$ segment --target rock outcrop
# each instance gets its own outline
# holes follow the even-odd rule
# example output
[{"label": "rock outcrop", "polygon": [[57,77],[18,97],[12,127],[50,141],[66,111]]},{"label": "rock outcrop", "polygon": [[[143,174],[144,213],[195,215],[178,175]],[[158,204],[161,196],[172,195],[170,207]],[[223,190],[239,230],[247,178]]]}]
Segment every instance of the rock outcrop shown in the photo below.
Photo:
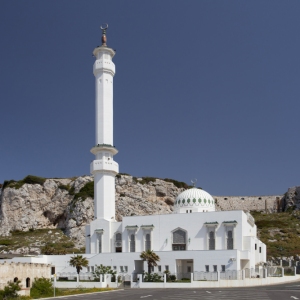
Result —
[{"label": "rock outcrop", "polygon": [[[93,219],[94,215],[94,205],[92,197],[84,197],[84,199],[76,196],[87,183],[93,181],[93,177],[89,176],[85,176],[74,179],[48,179],[42,184],[24,184],[20,187],[16,188],[9,185],[2,190],[0,196],[0,236],[10,235],[10,231],[16,230],[27,231],[31,229],[44,228],[62,228],[65,234],[72,238],[76,247],[80,247],[84,246],[84,235],[85,225],[90,223]],[[173,212],[173,206],[176,196],[185,189],[179,185],[175,186],[174,183],[159,179],[152,179],[137,178],[127,175],[118,175],[116,178],[116,220],[121,221],[123,216],[162,214],[168,214]],[[282,196],[242,197],[213,196],[216,200],[216,210],[231,210],[238,209],[274,212],[278,211],[282,204]],[[284,203],[285,207],[296,206],[300,210],[300,187],[290,188],[284,199]]]},{"label": "rock outcrop", "polygon": [[290,187],[286,193],[285,194],[283,199],[284,205],[284,211],[286,211],[289,209],[293,209],[300,210],[300,186],[296,186],[294,187]]},{"label": "rock outcrop", "polygon": [[[80,189],[93,180],[92,176],[85,176],[74,179],[47,179],[43,185],[37,184],[24,184],[19,188],[7,187],[2,191],[0,203],[0,236],[10,235],[10,231],[15,230],[28,231],[29,229],[46,228],[60,228],[64,230],[65,234],[71,237],[74,241],[76,247],[80,247],[84,246],[84,235],[85,225],[90,223],[93,219],[94,213],[94,205],[92,197],[74,199],[74,194],[79,193]],[[172,183],[159,179],[143,184],[141,179],[133,179],[132,176],[120,175],[116,178],[116,220],[121,221],[123,216],[158,214],[167,214],[172,212],[174,200],[183,189],[177,187]]]}]

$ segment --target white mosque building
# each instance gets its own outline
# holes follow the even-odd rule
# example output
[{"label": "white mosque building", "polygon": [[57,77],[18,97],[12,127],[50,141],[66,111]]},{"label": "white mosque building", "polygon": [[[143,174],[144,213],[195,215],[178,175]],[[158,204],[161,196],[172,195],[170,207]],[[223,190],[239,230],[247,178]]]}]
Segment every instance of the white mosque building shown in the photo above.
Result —
[{"label": "white mosque building", "polygon": [[140,273],[147,269],[144,262],[140,258],[140,253],[145,250],[151,249],[161,258],[156,271],[164,271],[190,273],[196,271],[211,271],[240,270],[246,268],[253,268],[259,263],[266,261],[266,246],[257,237],[257,228],[251,215],[242,211],[215,211],[215,201],[212,196],[203,190],[195,188],[189,189],[179,194],[175,202],[174,214],[124,217],[122,222],[116,222],[115,217],[115,177],[118,173],[118,165],[114,160],[114,155],[118,152],[113,145],[113,77],[115,73],[115,66],[112,60],[115,54],[114,50],[106,46],[106,27],[102,36],[102,46],[95,48],[93,52],[96,59],[94,67],[96,98],[96,145],[90,151],[96,156],[90,167],[95,182],[94,199],[94,220],[86,228],[86,253],[94,255],[91,260],[96,264],[110,265],[119,272]]},{"label": "white mosque building", "polygon": [[[160,258],[158,266],[154,268],[153,272],[163,272],[168,269],[171,273],[180,273],[185,274],[197,271],[211,272],[255,268],[256,265],[266,261],[266,246],[257,237],[257,229],[252,216],[244,211],[215,211],[215,201],[212,196],[203,190],[195,188],[188,189],[179,194],[175,202],[173,214],[123,217],[122,222],[116,222],[115,217],[115,178],[119,170],[118,164],[114,161],[114,155],[118,152],[113,143],[113,79],[115,72],[115,66],[112,60],[116,52],[106,45],[106,28],[102,28],[102,46],[95,48],[93,52],[96,59],[93,67],[95,78],[96,102],[96,144],[90,151],[95,155],[95,159],[90,166],[91,172],[94,176],[94,219],[86,228],[86,252],[85,256],[89,261],[89,267],[83,271],[93,271],[94,265],[101,265],[110,266],[119,273],[140,274],[147,269],[147,264],[140,257],[141,252],[150,249],[154,251]],[[70,255],[41,256],[29,258],[18,258],[17,261],[24,261],[50,263],[55,267],[55,272],[74,272],[74,268],[69,266]]]}]

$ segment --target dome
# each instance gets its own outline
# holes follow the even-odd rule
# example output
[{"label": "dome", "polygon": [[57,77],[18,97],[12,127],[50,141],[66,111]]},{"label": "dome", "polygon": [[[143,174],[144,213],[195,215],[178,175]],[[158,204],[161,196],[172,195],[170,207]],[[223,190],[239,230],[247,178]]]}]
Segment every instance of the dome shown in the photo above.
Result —
[{"label": "dome", "polygon": [[191,188],[191,189],[186,190],[181,193],[178,195],[174,204],[174,212],[177,213],[183,213],[200,212],[215,211],[215,201],[211,195],[205,191],[200,189],[195,188]]}]

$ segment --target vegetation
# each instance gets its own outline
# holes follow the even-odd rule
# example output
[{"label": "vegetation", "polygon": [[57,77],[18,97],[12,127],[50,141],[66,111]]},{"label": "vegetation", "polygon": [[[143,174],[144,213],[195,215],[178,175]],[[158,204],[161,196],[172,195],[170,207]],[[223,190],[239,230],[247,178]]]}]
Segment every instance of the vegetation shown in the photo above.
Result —
[{"label": "vegetation", "polygon": [[69,185],[64,185],[62,184],[58,186],[59,189],[68,191],[69,193],[70,187]]},{"label": "vegetation", "polygon": [[256,212],[251,212],[251,213],[255,219],[258,231],[258,235],[262,242],[266,244],[267,248],[267,259],[271,259],[271,257],[293,256],[300,254],[300,211],[293,211],[291,212],[285,212],[268,214],[264,213]]},{"label": "vegetation", "polygon": [[162,281],[162,276],[156,273],[151,274],[149,273],[145,273],[144,276],[144,281],[147,282],[162,282],[163,280]]},{"label": "vegetation", "polygon": [[87,259],[81,255],[77,255],[72,257],[71,258],[69,262],[70,266],[75,267],[78,274],[79,274],[83,267],[87,267],[88,265],[89,264]]},{"label": "vegetation", "polygon": [[74,194],[74,200],[81,198],[82,201],[89,197],[93,199],[94,197],[94,181],[93,181],[86,183],[80,190],[78,193]]},{"label": "vegetation", "polygon": [[[37,299],[47,297],[53,297],[54,291],[51,280],[50,279],[42,278],[36,278],[33,283],[30,293],[30,295],[33,299]],[[62,289],[56,288],[55,291],[56,296],[66,296],[78,294],[89,293],[111,290],[112,289],[105,288],[107,289],[100,288],[102,289],[96,288],[86,288],[66,289]]]},{"label": "vegetation", "polygon": [[107,274],[111,274],[112,276],[112,281],[115,281],[116,277],[117,276],[115,276],[117,272],[113,270],[112,270],[110,266],[105,266],[101,264],[99,265],[101,266],[95,265],[95,269],[93,273],[94,277],[99,280],[100,276],[100,275]]},{"label": "vegetation", "polygon": [[30,229],[29,231],[25,231],[15,230],[11,231],[11,236],[0,236],[0,252],[3,250],[7,252],[16,250],[20,248],[25,247],[29,248],[29,253],[31,248],[41,248],[41,253],[51,255],[67,253],[76,253],[80,254],[85,252],[85,248],[75,248],[73,241],[69,237],[65,235],[61,229]]},{"label": "vegetation", "polygon": [[145,250],[147,251],[143,251],[140,255],[140,258],[147,262],[148,266],[148,274],[151,274],[151,271],[152,267],[157,266],[157,262],[161,260],[160,259],[158,255],[152,250]]},{"label": "vegetation", "polygon": [[8,286],[5,286],[3,290],[0,290],[0,300],[5,299],[14,299],[18,298],[18,294],[17,292],[21,290],[20,280],[18,280],[15,282],[9,281],[7,285]]},{"label": "vegetation", "polygon": [[36,176],[32,175],[29,175],[19,181],[12,180],[6,181],[5,180],[2,187],[3,191],[6,187],[11,187],[17,189],[21,188],[24,184],[38,184],[42,186],[46,180],[46,178]]},{"label": "vegetation", "polygon": [[187,189],[193,187],[188,185],[184,182],[182,182],[167,178],[166,178],[162,180],[164,180],[164,181],[173,183],[177,188],[182,188]]},{"label": "vegetation", "polygon": [[30,291],[30,296],[35,299],[36,299],[44,297],[52,297],[54,292],[53,289],[51,280],[43,277],[41,278],[35,278],[33,282],[32,287]]}]

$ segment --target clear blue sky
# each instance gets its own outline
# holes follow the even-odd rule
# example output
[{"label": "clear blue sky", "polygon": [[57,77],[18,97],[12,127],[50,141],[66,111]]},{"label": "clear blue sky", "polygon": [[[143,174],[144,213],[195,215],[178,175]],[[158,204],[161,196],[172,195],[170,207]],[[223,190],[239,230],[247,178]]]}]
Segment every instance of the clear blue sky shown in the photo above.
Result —
[{"label": "clear blue sky", "polygon": [[198,184],[213,195],[258,195],[284,193],[290,186],[299,185],[300,121],[300,0],[280,1],[212,1],[75,1],[8,1],[0,0],[0,93],[1,105],[0,182],[11,179],[19,180],[29,174],[47,177],[69,177],[89,174],[89,165],[94,156],[89,151],[94,144],[94,84],[92,51],[101,41],[100,24],[106,22],[110,25],[107,33],[109,46],[117,50],[114,60],[116,67],[114,82],[114,142],[119,151],[115,158],[120,166],[120,171],[136,176],[150,176],[162,178],[171,178],[189,183],[192,178],[198,178]]}]

